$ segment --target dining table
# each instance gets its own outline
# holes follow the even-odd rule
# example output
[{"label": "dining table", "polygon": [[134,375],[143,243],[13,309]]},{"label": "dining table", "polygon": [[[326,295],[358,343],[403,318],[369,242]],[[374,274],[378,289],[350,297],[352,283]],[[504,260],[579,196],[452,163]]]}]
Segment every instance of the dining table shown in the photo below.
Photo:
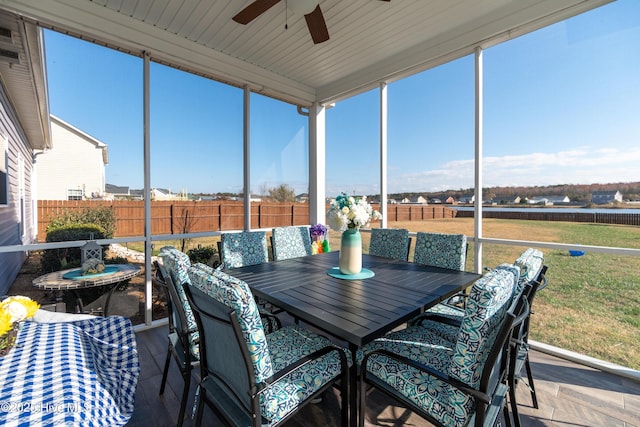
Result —
[{"label": "dining table", "polygon": [[304,322],[345,343],[350,350],[353,360],[350,372],[350,425],[357,423],[357,379],[355,359],[356,351],[369,342],[400,326],[418,314],[472,285],[481,275],[475,273],[446,269],[366,254],[362,255],[362,273],[354,275],[342,275],[338,269],[339,251],[325,253],[224,270],[247,283],[255,297],[288,312],[294,319]]}]

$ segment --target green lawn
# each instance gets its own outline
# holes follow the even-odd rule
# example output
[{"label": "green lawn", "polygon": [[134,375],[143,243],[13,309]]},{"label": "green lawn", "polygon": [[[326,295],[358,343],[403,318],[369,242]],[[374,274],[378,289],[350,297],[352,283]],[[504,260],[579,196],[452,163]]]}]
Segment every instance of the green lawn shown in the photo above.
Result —
[{"label": "green lawn", "polygon": [[[531,339],[635,369],[640,370],[640,353],[637,349],[640,341],[640,257],[588,253],[581,257],[570,257],[567,251],[542,249],[548,269],[549,286],[537,295],[533,308],[535,313],[532,317]],[[640,248],[640,227],[581,223],[485,219],[483,226],[483,237],[617,247]],[[448,219],[389,223],[390,228],[407,228],[411,231],[461,232],[473,236],[473,219],[469,218]],[[498,245],[484,245],[483,266],[492,267],[504,262],[512,262],[527,248]],[[220,238],[209,238],[191,240],[188,247],[214,244]],[[340,233],[330,232],[330,243],[333,250],[339,250]],[[472,271],[474,263],[473,244],[470,244],[467,262],[467,270]],[[180,241],[155,243],[154,254],[167,243],[180,247]],[[368,251],[369,234],[363,233],[363,250]]]}]

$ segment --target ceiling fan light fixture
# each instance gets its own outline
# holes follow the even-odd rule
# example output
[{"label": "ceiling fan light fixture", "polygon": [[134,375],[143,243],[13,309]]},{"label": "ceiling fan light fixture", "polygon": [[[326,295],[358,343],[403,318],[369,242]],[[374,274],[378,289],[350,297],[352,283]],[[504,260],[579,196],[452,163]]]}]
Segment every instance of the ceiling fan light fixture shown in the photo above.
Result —
[{"label": "ceiling fan light fixture", "polygon": [[295,14],[301,16],[309,14],[314,11],[318,4],[318,0],[287,0],[287,7]]}]

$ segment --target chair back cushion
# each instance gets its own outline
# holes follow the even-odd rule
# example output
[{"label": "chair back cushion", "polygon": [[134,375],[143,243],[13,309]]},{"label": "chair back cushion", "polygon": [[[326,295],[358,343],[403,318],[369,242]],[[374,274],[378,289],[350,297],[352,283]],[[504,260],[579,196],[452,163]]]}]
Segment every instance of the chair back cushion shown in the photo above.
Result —
[{"label": "chair back cushion", "polygon": [[[194,331],[189,337],[191,353],[198,358],[199,350],[197,342],[199,337],[197,325],[193,312],[183,288],[184,284],[190,284],[188,269],[191,264],[188,256],[174,247],[170,246],[166,246],[160,249],[160,258],[162,259],[163,265],[170,277],[179,300],[172,305],[177,306],[178,302],[183,310],[186,321],[186,325],[180,325],[178,321],[175,325],[181,332]],[[176,321],[179,319],[175,317]]]},{"label": "chair back cushion", "polygon": [[465,267],[467,247],[467,240],[465,235],[461,234],[452,234],[434,233],[418,232],[417,234],[415,251],[414,256],[414,262],[421,264],[455,270],[463,271]]},{"label": "chair back cushion", "polygon": [[[164,267],[167,270],[176,286],[181,285],[185,283],[189,283],[189,277],[187,271],[188,267],[191,265],[189,257],[185,254],[172,246],[165,246],[161,248],[159,255],[163,262]],[[185,295],[183,291],[181,297]],[[186,296],[184,298],[186,302]]]},{"label": "chair back cushion", "polygon": [[252,362],[257,382],[263,382],[274,374],[267,342],[258,308],[247,284],[220,271],[210,275],[201,268],[191,267],[188,270],[192,285],[213,298],[236,312],[250,358]]},{"label": "chair back cushion", "polygon": [[397,260],[408,260],[409,244],[409,235],[407,229],[391,229],[375,228],[371,230],[371,234],[369,250],[369,254]]},{"label": "chair back cushion", "polygon": [[244,266],[260,264],[268,261],[268,250],[265,231],[246,231],[237,233],[226,233],[221,235],[221,244],[223,268],[235,268]]},{"label": "chair back cushion", "polygon": [[282,260],[304,256],[312,254],[311,249],[311,240],[308,226],[292,226],[290,227],[280,227],[272,229],[273,256],[274,260]]},{"label": "chair back cushion", "polygon": [[512,297],[519,275],[519,269],[511,264],[503,264],[475,282],[470,292],[449,368],[449,375],[475,388],[479,387],[483,369],[488,356],[498,332],[512,301]]},{"label": "chair back cushion", "polygon": [[528,248],[517,258],[514,264],[520,268],[520,274],[518,284],[519,292],[528,284],[534,281],[542,268],[544,261],[544,257],[542,252],[536,249]]}]

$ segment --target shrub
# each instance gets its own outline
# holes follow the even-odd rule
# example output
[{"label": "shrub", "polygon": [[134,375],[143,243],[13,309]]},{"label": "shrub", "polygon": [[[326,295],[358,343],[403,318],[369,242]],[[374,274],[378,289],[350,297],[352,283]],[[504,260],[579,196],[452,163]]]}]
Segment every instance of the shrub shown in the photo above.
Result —
[{"label": "shrub", "polygon": [[[104,229],[100,226],[96,224],[69,224],[53,229],[48,230],[46,238],[46,242],[52,242],[73,241],[95,239],[102,239],[106,238]],[[62,248],[45,250],[42,257],[41,262],[42,268],[45,273],[56,271],[67,268],[79,267],[81,262],[81,252],[78,246],[73,248]],[[103,258],[108,248],[103,246]]]},{"label": "shrub", "polygon": [[217,251],[213,246],[203,246],[205,247],[200,247],[188,250],[187,253],[192,263],[195,263],[199,262],[208,265],[210,261]]},{"label": "shrub", "polygon": [[116,230],[116,218],[112,208],[104,206],[90,208],[85,208],[81,210],[65,210],[62,214],[51,220],[47,228],[47,233],[68,225],[91,224],[95,224],[101,227],[103,231],[103,238],[112,238]]},{"label": "shrub", "polygon": [[117,256],[106,258],[103,256],[104,263],[105,265],[112,264],[127,264],[129,260],[125,257],[121,256]]}]

